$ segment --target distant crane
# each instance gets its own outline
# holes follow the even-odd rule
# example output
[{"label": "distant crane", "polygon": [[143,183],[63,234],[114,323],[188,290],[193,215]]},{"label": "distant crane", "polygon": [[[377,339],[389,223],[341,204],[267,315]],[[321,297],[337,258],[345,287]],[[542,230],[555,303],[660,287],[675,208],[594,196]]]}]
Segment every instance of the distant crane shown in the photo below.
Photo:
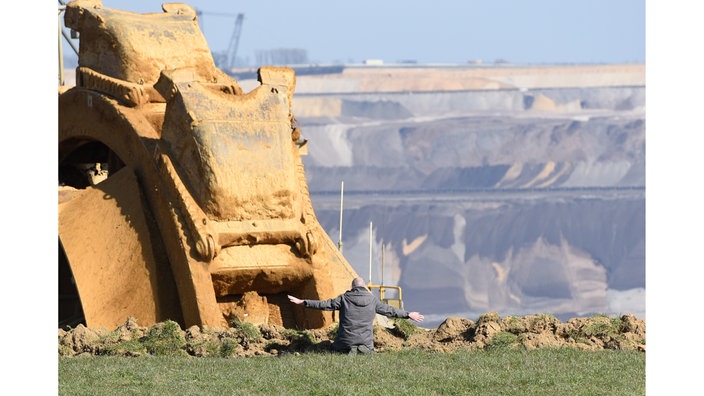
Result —
[{"label": "distant crane", "polygon": [[236,63],[236,58],[244,17],[243,13],[234,14],[224,13],[217,13],[207,12],[200,10],[196,10],[196,14],[200,20],[202,15],[209,15],[225,17],[236,17],[233,32],[227,49],[224,53],[214,54],[216,59],[215,59],[218,66],[226,70],[226,71],[232,69]]},{"label": "distant crane", "polygon": [[235,64],[238,45],[244,17],[244,13],[239,13],[236,19],[233,32],[226,55],[226,65],[228,70],[232,69]]}]

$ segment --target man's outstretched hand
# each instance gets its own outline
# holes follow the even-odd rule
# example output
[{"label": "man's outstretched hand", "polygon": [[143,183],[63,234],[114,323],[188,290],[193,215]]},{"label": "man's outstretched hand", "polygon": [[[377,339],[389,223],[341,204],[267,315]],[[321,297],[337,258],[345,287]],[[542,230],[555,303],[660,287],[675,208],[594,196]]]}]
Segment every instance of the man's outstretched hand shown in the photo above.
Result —
[{"label": "man's outstretched hand", "polygon": [[424,320],[424,316],[418,312],[409,312],[409,318],[414,321],[417,322],[421,322]]},{"label": "man's outstretched hand", "polygon": [[288,299],[293,303],[297,305],[303,304],[304,300],[300,299],[290,295],[288,295]]}]

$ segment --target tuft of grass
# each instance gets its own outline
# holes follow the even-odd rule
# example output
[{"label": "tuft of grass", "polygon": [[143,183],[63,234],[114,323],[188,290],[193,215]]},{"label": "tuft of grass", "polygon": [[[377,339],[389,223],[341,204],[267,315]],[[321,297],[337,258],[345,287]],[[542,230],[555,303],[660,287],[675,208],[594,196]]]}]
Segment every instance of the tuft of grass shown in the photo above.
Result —
[{"label": "tuft of grass", "polygon": [[243,342],[246,344],[250,342],[255,342],[259,341],[263,337],[258,327],[251,323],[241,321],[236,318],[230,322],[231,327],[236,328],[243,339]]},{"label": "tuft of grass", "polygon": [[503,323],[506,330],[507,331],[514,334],[518,334],[525,331],[522,318],[514,315],[510,315],[503,318]]},{"label": "tuft of grass", "polygon": [[332,340],[337,336],[339,325],[338,323],[334,323],[328,330],[327,335],[328,338]]},{"label": "tuft of grass", "polygon": [[554,331],[556,324],[560,322],[554,315],[550,314],[538,314],[531,318],[529,326],[529,331],[537,332],[539,333],[545,331]]},{"label": "tuft of grass", "polygon": [[223,346],[227,341],[221,343],[213,340],[206,340],[202,345],[205,352],[203,356],[211,356],[209,357],[218,356],[222,356],[228,353],[227,351],[223,351]]},{"label": "tuft of grass", "polygon": [[127,340],[121,339],[121,334],[119,329],[116,329],[105,335],[100,337],[98,341],[94,344],[102,346],[98,354],[115,355],[139,356],[148,353],[147,349],[144,343],[139,341],[139,337],[135,331],[130,331],[131,338]]},{"label": "tuft of grass", "polygon": [[601,337],[605,336],[616,337],[620,334],[622,323],[619,318],[612,318],[604,314],[597,314],[588,318],[587,323],[583,326],[581,330],[584,335],[588,337]]},{"label": "tuft of grass", "polygon": [[550,314],[539,314],[534,317],[533,317],[531,321],[531,325],[544,324],[549,324],[554,323],[559,321],[554,315]]},{"label": "tuft of grass", "polygon": [[394,321],[394,332],[405,340],[407,340],[413,335],[417,333],[422,332],[422,330],[408,320],[403,318],[399,318]]},{"label": "tuft of grass", "polygon": [[186,342],[179,324],[171,320],[154,325],[145,336],[142,343],[149,354],[160,356],[186,356],[187,354],[185,350]]},{"label": "tuft of grass", "polygon": [[112,344],[108,344],[103,348],[102,353],[108,355],[115,355],[140,356],[148,352],[144,344],[137,339],[130,339],[132,340],[122,341]]},{"label": "tuft of grass", "polygon": [[299,330],[298,330],[291,328],[285,328],[281,330],[281,335],[285,337],[287,339],[295,338],[299,333]]},{"label": "tuft of grass", "polygon": [[[219,355],[222,357],[229,357],[233,356],[234,352],[240,347],[239,343],[235,340],[229,338],[224,340],[218,347],[219,351]],[[214,352],[213,355],[217,355]]]},{"label": "tuft of grass", "polygon": [[582,344],[588,345],[589,343],[588,339],[578,330],[572,329],[570,329],[567,333],[569,338],[573,339],[576,342]]},{"label": "tuft of grass", "polygon": [[304,350],[314,345],[317,342],[311,332],[307,330],[285,329],[282,333],[286,338],[289,342],[292,348],[297,349]]},{"label": "tuft of grass", "polygon": [[491,350],[494,349],[500,349],[511,348],[519,344],[519,336],[513,333],[506,331],[501,331],[492,337],[487,346],[487,349]]},{"label": "tuft of grass", "polygon": [[58,350],[59,356],[71,356],[72,352],[73,352],[71,348],[67,345],[59,345],[59,352]]}]

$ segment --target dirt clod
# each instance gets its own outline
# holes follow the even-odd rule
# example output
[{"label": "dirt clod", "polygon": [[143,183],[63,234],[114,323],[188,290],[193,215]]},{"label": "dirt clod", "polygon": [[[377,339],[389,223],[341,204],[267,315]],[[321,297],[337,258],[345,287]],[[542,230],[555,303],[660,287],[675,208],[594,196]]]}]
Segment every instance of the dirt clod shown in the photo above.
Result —
[{"label": "dirt clod", "polygon": [[[586,350],[612,349],[646,351],[645,321],[628,314],[620,317],[611,317],[600,315],[584,318],[573,318],[563,323],[551,315],[508,316],[503,318],[494,312],[480,316],[476,323],[468,318],[449,317],[435,329],[417,327],[416,331],[409,331],[409,326],[416,326],[412,322],[400,318],[392,329],[375,324],[375,350],[379,352],[415,349],[444,352],[493,348],[522,348],[528,350],[539,348],[574,348]],[[225,357],[276,356],[286,354],[330,352],[337,325],[315,330],[295,330],[272,324],[257,324],[235,321],[234,326],[229,328],[192,326],[185,330],[173,329],[174,322],[168,323],[174,331],[164,332],[165,323],[158,323],[150,327],[140,327],[133,318],[129,318],[124,324],[111,331],[104,329],[91,329],[81,325],[71,329],[58,331],[59,356],[98,355],[140,356],[153,353],[154,337],[159,337],[158,342],[162,349],[161,353],[175,353],[197,357],[216,356]],[[163,350],[168,347],[179,349],[175,351]],[[165,337],[174,337],[173,343]]]}]

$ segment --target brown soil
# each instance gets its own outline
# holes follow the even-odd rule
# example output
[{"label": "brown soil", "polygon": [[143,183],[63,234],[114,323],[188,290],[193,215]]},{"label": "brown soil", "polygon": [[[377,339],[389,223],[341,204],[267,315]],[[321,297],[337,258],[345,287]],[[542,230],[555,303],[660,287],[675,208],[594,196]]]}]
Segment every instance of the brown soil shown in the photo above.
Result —
[{"label": "brown soil", "polygon": [[[375,348],[378,353],[414,349],[438,352],[452,352],[460,350],[476,350],[506,347],[528,349],[565,347],[586,350],[636,350],[645,352],[645,321],[628,314],[616,318],[600,315],[581,318],[573,318],[563,323],[551,315],[506,316],[502,318],[494,311],[479,317],[476,322],[465,318],[450,317],[435,329],[421,328],[406,320],[397,320],[390,328],[375,323]],[[201,327],[193,326],[185,330],[179,328],[170,334],[161,332],[169,322],[158,323],[150,327],[142,327],[131,317],[122,325],[113,330],[93,329],[80,325],[68,330],[58,329],[58,351],[61,356],[96,355],[134,356],[165,353],[196,357],[215,356],[238,357],[261,356],[273,356],[290,353],[317,353],[330,351],[337,324],[327,328],[311,330],[292,330],[277,325],[241,323],[229,328]],[[151,349],[146,345],[153,345],[157,342],[171,342],[171,349]],[[178,327],[171,321],[172,328]]]}]

